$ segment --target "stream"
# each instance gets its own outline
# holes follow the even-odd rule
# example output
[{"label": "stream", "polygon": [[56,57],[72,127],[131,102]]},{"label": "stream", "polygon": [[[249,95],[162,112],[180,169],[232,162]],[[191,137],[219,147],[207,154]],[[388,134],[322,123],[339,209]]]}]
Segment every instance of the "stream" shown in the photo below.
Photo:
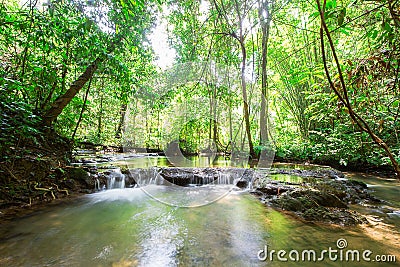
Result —
[{"label": "stream", "polygon": [[[393,179],[385,179],[354,173],[346,173],[346,177],[366,182],[378,197],[387,201],[381,205],[372,207],[357,205],[351,208],[368,216],[374,222],[369,225],[350,227],[343,227],[309,223],[304,222],[291,215],[267,207],[247,191],[231,187],[227,190],[227,185],[211,185],[206,190],[214,193],[227,192],[221,199],[199,207],[185,208],[167,205],[157,200],[176,196],[175,189],[164,185],[148,185],[141,188],[130,188],[106,190],[84,196],[69,202],[50,207],[26,217],[9,222],[0,225],[0,266],[262,266],[375,266],[378,260],[393,261],[393,254],[396,258],[396,262],[380,263],[380,266],[399,266],[400,256],[400,185]],[[169,165],[164,157],[138,157],[127,160],[118,158],[112,162],[117,165],[123,161],[133,168]],[[356,249],[359,253],[359,260],[350,256]],[[215,164],[219,166],[227,166],[226,162],[222,159]],[[281,253],[278,259],[278,250],[283,250],[286,254]],[[315,251],[315,259],[310,251]],[[202,164],[194,163],[197,167]]]}]

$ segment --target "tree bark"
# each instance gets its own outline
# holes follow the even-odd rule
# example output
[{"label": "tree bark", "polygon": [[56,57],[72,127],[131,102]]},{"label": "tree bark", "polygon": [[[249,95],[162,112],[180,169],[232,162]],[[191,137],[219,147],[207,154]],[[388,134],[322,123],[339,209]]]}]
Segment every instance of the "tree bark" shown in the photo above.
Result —
[{"label": "tree bark", "polygon": [[120,139],[118,138],[122,138],[122,129],[124,128],[125,122],[125,116],[127,109],[127,105],[128,104],[124,103],[122,105],[121,103],[120,114],[120,118],[117,129],[116,133],[115,138]]},{"label": "tree bark", "polygon": [[86,106],[87,100],[91,86],[92,81],[92,77],[89,81],[89,83],[85,94],[84,101],[76,126],[72,135],[71,139],[74,140],[77,130],[78,129],[80,124],[82,120],[83,114]]},{"label": "tree bark", "polygon": [[[255,154],[251,134],[249,112],[250,114],[248,102],[246,83],[245,76],[246,67],[247,53],[245,45],[245,36],[243,32],[243,24],[242,26],[243,19],[241,13],[242,10],[246,15],[246,10],[243,11],[238,2],[235,0],[235,11],[238,18],[237,26],[239,26],[239,36],[234,31],[225,33],[226,36],[230,36],[237,40],[240,46],[242,56],[241,69],[241,84],[243,103],[243,112],[245,123],[245,129],[248,141],[249,149],[249,153],[251,157],[255,157]],[[218,13],[224,18],[230,29],[228,30],[232,30],[232,27],[228,18],[226,9],[225,9],[223,1],[221,3],[222,11],[215,0],[212,1]]]},{"label": "tree bark", "polygon": [[[368,134],[377,145],[383,149],[390,160],[398,178],[400,181],[400,167],[393,154],[387,144],[378,136],[374,133],[367,122],[360,116],[354,111],[349,99],[347,89],[342,71],[330,33],[325,21],[324,12],[326,4],[326,0],[324,0],[322,8],[320,1],[316,0],[321,20],[320,36],[322,55],[325,72],[329,83],[331,88],[335,93],[343,104],[348,110],[348,112],[352,120],[360,129]],[[332,80],[328,69],[326,55],[325,51],[324,36],[324,31],[325,31],[329,44],[333,56],[338,70],[339,78],[341,87],[343,94],[336,88]]]},{"label": "tree bark", "polygon": [[[57,98],[52,104],[50,109],[42,115],[43,123],[46,126],[51,126],[52,124],[62,112],[64,108],[68,105],[73,98],[84,86],[93,76],[93,75],[98,68],[101,63],[107,58],[106,54],[97,57],[90,65],[86,67],[85,71],[72,83],[67,91],[62,95]],[[107,55],[113,52],[117,46],[119,46],[122,40],[122,36],[117,36],[111,43],[107,50]]]},{"label": "tree bark", "polygon": [[59,96],[51,106],[51,107],[43,116],[43,125],[50,126],[62,112],[65,107],[69,104],[72,99],[84,86],[93,76],[94,72],[98,69],[99,64],[103,61],[103,58],[99,57],[95,60],[94,60],[78,78],[78,79],[73,82],[70,87],[65,94]]},{"label": "tree bark", "polygon": [[[103,106],[103,94],[104,93],[100,92],[100,107],[98,115],[98,128],[97,135],[99,144],[100,142],[102,131],[102,124]],[[104,79],[101,88],[102,91],[103,89],[104,83]]]},{"label": "tree bark", "polygon": [[249,108],[248,101],[246,85],[245,77],[246,59],[246,50],[243,38],[241,35],[239,38],[240,39],[240,43],[242,54],[241,78],[241,83],[243,102],[243,107],[245,122],[245,128],[248,140],[249,149],[249,153],[251,157],[255,157],[255,155],[251,134],[249,113]]},{"label": "tree bark", "polygon": [[[260,0],[259,3],[259,10],[258,10],[260,21],[262,33],[262,58],[261,67],[262,71],[261,92],[261,96],[260,119],[259,123],[260,125],[260,145],[266,145],[268,142],[268,118],[269,108],[268,104],[269,100],[269,96],[267,78],[267,62],[268,43],[270,30],[271,16],[270,7],[268,0]],[[266,18],[262,15],[264,10],[266,13]],[[270,6],[274,5],[274,1],[272,1]]]}]

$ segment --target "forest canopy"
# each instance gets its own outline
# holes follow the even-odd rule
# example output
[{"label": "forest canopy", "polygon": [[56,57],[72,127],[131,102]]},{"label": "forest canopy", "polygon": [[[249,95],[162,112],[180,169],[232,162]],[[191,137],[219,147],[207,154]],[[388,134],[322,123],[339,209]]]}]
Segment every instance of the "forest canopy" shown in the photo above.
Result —
[{"label": "forest canopy", "polygon": [[[146,1],[138,0],[17,0],[1,2],[0,7],[0,148],[2,161],[6,161],[24,141],[40,142],[37,137],[52,129],[77,144],[84,142],[99,144],[164,150],[167,143],[177,139],[181,149],[189,154],[207,151],[211,145],[220,152],[244,150],[254,157],[267,148],[274,150],[278,159],[316,162],[355,168],[362,166],[392,166],[399,174],[400,150],[399,134],[400,96],[400,5],[399,1],[327,0],[323,1],[275,0]],[[176,55],[168,68],[160,67],[157,57],[162,57],[150,36],[164,25],[168,37],[165,42]]]}]

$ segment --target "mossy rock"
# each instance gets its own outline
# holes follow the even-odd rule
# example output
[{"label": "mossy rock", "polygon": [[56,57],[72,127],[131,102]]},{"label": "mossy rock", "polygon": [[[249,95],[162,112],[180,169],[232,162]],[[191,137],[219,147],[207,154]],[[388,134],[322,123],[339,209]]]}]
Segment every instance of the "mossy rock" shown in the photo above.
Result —
[{"label": "mossy rock", "polygon": [[66,169],[69,178],[74,180],[83,185],[90,187],[94,186],[94,184],[89,174],[85,169],[81,168],[68,168]]},{"label": "mossy rock", "polygon": [[347,210],[347,205],[339,199],[336,195],[326,192],[309,189],[300,189],[280,195],[277,199],[272,200],[271,204],[276,207],[286,210],[294,212],[299,216],[308,221],[332,223],[343,225],[354,225],[368,222],[365,218],[358,213]]},{"label": "mossy rock", "polygon": [[296,190],[287,194],[288,197],[298,199],[302,201],[303,206],[305,206],[305,208],[310,208],[316,206],[332,207],[343,208],[347,208],[347,205],[341,201],[338,197],[330,193],[308,189],[306,190]]}]

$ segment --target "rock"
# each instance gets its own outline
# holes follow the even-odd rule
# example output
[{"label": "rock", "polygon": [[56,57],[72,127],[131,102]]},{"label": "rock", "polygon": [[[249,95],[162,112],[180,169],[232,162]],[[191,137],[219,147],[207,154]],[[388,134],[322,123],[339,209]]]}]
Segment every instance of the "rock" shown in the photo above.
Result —
[{"label": "rock", "polygon": [[199,186],[209,184],[227,184],[236,185],[241,188],[247,188],[249,184],[253,181],[253,177],[254,171],[252,170],[241,168],[205,168],[173,167],[164,167],[160,168],[154,167],[155,168],[143,169],[138,168],[134,169],[128,169],[122,170],[122,173],[126,175],[126,180],[127,186],[133,186],[137,183],[142,185],[147,184],[167,184],[171,183],[182,186],[188,186],[197,185]]},{"label": "rock", "polygon": [[336,196],[344,202],[347,203],[358,203],[363,200],[374,201],[379,201],[374,197],[369,194],[366,184],[358,181],[350,180],[322,180],[314,185],[314,188],[326,193],[332,194]]},{"label": "rock", "polygon": [[67,179],[62,182],[62,186],[72,191],[77,191],[79,187],[78,186],[75,180],[73,179]]},{"label": "rock", "polygon": [[274,207],[294,212],[299,216],[308,221],[333,223],[343,225],[354,225],[362,223],[367,223],[367,220],[361,215],[354,211],[347,210],[347,205],[334,195],[326,192],[323,192],[310,189],[299,189],[294,191],[285,193],[280,197],[271,200],[270,204]]},{"label": "rock", "polygon": [[262,192],[260,193],[272,196],[270,195],[278,195],[288,191],[294,190],[294,188],[280,184],[269,184],[261,188],[257,188],[257,191]]},{"label": "rock", "polygon": [[79,183],[81,187],[86,188],[94,188],[94,181],[90,174],[84,168],[76,167],[74,168],[68,168],[66,169],[67,175],[70,179],[74,179],[77,183]]},{"label": "rock", "polygon": [[380,200],[370,195],[366,184],[358,181],[344,179],[343,173],[331,168],[319,168],[312,170],[286,169],[272,169],[270,174],[277,174],[294,175],[307,178],[296,186],[290,186],[283,181],[275,181],[262,178],[256,193],[263,202],[273,207],[293,212],[300,217],[308,221],[324,222],[345,225],[353,225],[363,223],[368,223],[366,219],[358,213],[347,209],[347,204],[358,203],[380,202]]},{"label": "rock", "polygon": [[257,188],[256,193],[262,200],[271,206],[276,208],[293,212],[298,216],[308,221],[332,223],[342,225],[354,225],[364,223],[368,221],[361,215],[354,211],[348,210],[347,203],[351,203],[357,199],[367,199],[370,197],[367,191],[365,184],[348,180],[342,180],[322,179],[317,183],[306,187],[292,186],[285,185],[278,181],[270,181],[262,186],[261,188]]},{"label": "rock", "polygon": [[249,186],[249,182],[243,179],[244,180],[239,180],[236,184],[236,186],[243,189],[243,188],[247,188]]},{"label": "rock", "polygon": [[345,209],[329,208],[324,208],[320,207],[318,208],[314,208],[306,210],[302,215],[303,218],[308,221],[319,222],[325,222],[333,224],[343,225],[347,226],[368,223],[367,219],[361,215],[356,212]]}]

